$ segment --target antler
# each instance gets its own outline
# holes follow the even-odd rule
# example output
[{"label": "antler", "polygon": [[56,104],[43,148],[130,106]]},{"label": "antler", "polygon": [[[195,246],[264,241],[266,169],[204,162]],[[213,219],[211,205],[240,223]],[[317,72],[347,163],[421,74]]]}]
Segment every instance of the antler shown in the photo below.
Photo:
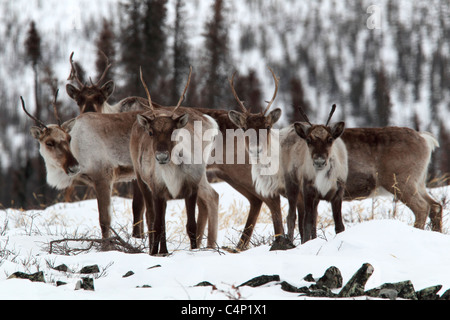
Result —
[{"label": "antler", "polygon": [[151,98],[148,88],[144,80],[142,71],[142,67],[140,67],[140,78],[146,92],[149,104],[149,106],[148,106],[151,112],[152,111],[154,114],[154,109]]},{"label": "antler", "polygon": [[275,74],[271,68],[269,66],[269,69],[271,72],[273,76],[275,83],[275,89],[273,97],[271,101],[267,103],[269,104],[268,105],[262,114],[265,115],[268,111],[273,103],[277,95],[279,83],[279,78],[277,78]]},{"label": "antler", "polygon": [[78,74],[75,64],[74,66],[73,58],[74,52],[72,52],[70,56],[71,71],[69,76],[67,80],[73,80],[77,82],[80,87],[84,87],[84,85],[80,80],[78,76]]},{"label": "antler", "polygon": [[57,121],[58,126],[61,126],[61,122],[62,123],[58,113],[57,106],[57,99],[59,91],[59,89],[57,89],[55,93],[55,95],[54,100],[52,104],[53,104],[54,114],[55,118]]},{"label": "antler", "polygon": [[299,111],[306,122],[311,126],[312,126],[312,124],[306,114],[303,109],[300,106],[298,107]]},{"label": "antler", "polygon": [[[105,57],[106,62],[106,66],[104,71],[100,78],[95,84],[95,86],[98,86],[104,79],[108,71],[112,66],[112,65],[109,60],[108,56],[101,50],[99,50],[101,54]],[[93,84],[91,77],[90,80],[90,81],[93,86],[94,86],[94,82]]]},{"label": "antler", "polygon": [[246,107],[245,107],[243,103],[239,98],[235,90],[234,85],[234,80],[236,73],[235,71],[234,73],[231,80],[229,80],[230,85],[234,96],[238,103],[242,111],[246,114],[250,113],[249,112]]},{"label": "antler", "polygon": [[175,108],[172,113],[172,116],[175,115],[176,110],[180,107],[182,102],[185,98],[185,95],[189,86],[191,79],[192,70],[192,66],[190,66],[190,70],[188,78],[187,83],[183,92],[176,107]]},{"label": "antler", "polygon": [[36,117],[30,114],[26,109],[24,100],[22,96],[20,96],[21,101],[24,112],[40,126],[46,128],[44,129],[48,129],[48,127],[40,120]]},{"label": "antler", "polygon": [[328,119],[326,123],[326,125],[327,127],[336,109],[336,104],[334,104],[332,105],[332,109],[331,111]]}]

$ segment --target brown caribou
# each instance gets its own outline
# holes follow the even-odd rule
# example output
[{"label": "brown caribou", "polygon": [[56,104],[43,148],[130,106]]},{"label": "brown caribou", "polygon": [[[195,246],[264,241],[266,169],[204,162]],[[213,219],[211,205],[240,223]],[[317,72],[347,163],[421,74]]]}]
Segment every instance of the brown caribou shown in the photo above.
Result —
[{"label": "brown caribou", "polygon": [[[199,189],[208,188],[208,183],[206,175],[206,164],[211,153],[212,141],[203,141],[203,137],[207,131],[215,131],[209,138],[213,138],[218,132],[218,125],[212,118],[195,111],[194,109],[180,108],[187,86],[177,106],[172,110],[154,108],[149,91],[141,72],[141,80],[147,94],[149,111],[138,115],[132,129],[130,143],[130,151],[137,180],[142,193],[146,195],[146,206],[154,205],[154,217],[147,218],[147,224],[151,234],[150,241],[150,251],[151,255],[168,253],[165,234],[165,212],[168,200],[177,199],[184,199],[187,213],[187,233],[190,240],[191,249],[197,248],[197,227],[195,219],[195,208]],[[215,204],[214,218],[217,230],[217,222],[218,200]],[[200,152],[200,161],[195,161],[195,152]],[[201,140],[201,146],[196,146],[196,139]],[[199,133],[196,125],[200,125]],[[209,212],[210,218],[213,213]],[[182,138],[180,143],[178,138]]]},{"label": "brown caribou", "polygon": [[[341,138],[347,148],[348,156],[348,173],[344,195],[344,201],[350,201],[376,195],[378,190],[383,189],[395,196],[411,209],[416,218],[414,226],[423,230],[428,215],[430,217],[432,229],[437,232],[442,230],[442,206],[429,195],[425,186],[425,181],[432,152],[438,145],[437,140],[428,132],[418,132],[408,128],[400,127],[386,127],[384,128],[346,128]],[[269,130],[279,118],[275,116],[279,111],[275,110],[267,115],[268,109],[259,114],[251,114],[235,94],[232,81],[230,81],[233,92],[240,105],[242,112],[230,111],[229,116],[231,121],[240,128],[245,129]],[[304,217],[304,201],[300,192],[297,201],[297,208],[299,215],[299,229],[302,234]],[[295,212],[290,211],[288,215],[288,235],[291,240],[293,239],[296,217]],[[316,237],[315,225],[310,233],[312,238]]]},{"label": "brown caribou", "polygon": [[[136,120],[137,115],[143,111],[128,112],[115,114],[85,113],[60,125],[46,125],[28,113],[23,102],[23,107],[28,116],[32,117],[40,126],[31,128],[32,135],[38,140],[41,154],[46,164],[48,183],[58,189],[64,189],[70,186],[79,184],[92,186],[96,192],[99,214],[99,220],[103,238],[109,239],[111,219],[111,197],[112,185],[117,182],[126,182],[135,179],[133,164],[130,156],[129,145],[131,129]],[[199,215],[205,215],[204,224],[208,218],[208,246],[212,247],[216,245],[217,229],[216,220],[213,220],[217,209],[213,206],[218,200],[218,194],[209,185],[199,190]],[[142,220],[142,209],[137,216]],[[151,216],[151,212],[147,212],[147,219]],[[200,234],[198,240],[200,245],[202,239]],[[105,249],[109,248],[105,244]]]},{"label": "brown caribou", "polygon": [[[241,239],[238,245],[238,249],[243,249],[247,247],[250,241],[253,230],[263,202],[268,206],[272,213],[273,218],[276,241],[281,241],[284,234],[281,217],[280,199],[262,196],[256,192],[252,182],[251,173],[251,167],[249,163],[239,164],[226,164],[224,160],[222,164],[218,162],[208,165],[208,171],[214,172],[217,177],[229,184],[248,199],[250,206],[248,217]],[[133,184],[133,211],[134,219],[133,236],[138,236],[143,233],[143,198],[136,184]],[[227,130],[234,130],[238,128],[229,120],[228,111],[222,110],[203,108],[192,108],[210,116],[217,122],[222,135],[225,136]],[[146,101],[142,98],[131,97],[118,103],[116,108],[95,108],[100,112],[107,109],[109,110],[113,109],[119,112],[129,110],[141,110]],[[199,198],[198,207],[199,205],[198,230],[204,230],[207,218],[205,213],[209,204]],[[82,112],[86,111],[85,105],[81,102],[87,101],[89,96],[87,90],[80,90],[77,96],[79,99],[80,103],[77,102]],[[69,79],[73,79],[79,83],[80,87],[84,86],[78,78],[71,56],[70,62],[72,67]],[[95,87],[90,86],[89,91],[95,91],[98,97],[102,95],[99,85]],[[154,109],[166,108],[153,102]],[[238,151],[236,147],[234,154]],[[133,103],[137,100],[138,104]]]}]

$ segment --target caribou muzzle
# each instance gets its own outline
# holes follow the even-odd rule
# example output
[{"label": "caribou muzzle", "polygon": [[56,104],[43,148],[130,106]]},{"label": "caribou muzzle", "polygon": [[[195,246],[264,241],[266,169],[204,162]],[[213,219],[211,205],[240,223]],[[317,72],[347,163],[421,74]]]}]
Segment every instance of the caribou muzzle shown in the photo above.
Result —
[{"label": "caribou muzzle", "polygon": [[157,152],[155,153],[155,157],[159,164],[166,164],[170,162],[170,155],[168,151],[164,151],[162,152]]}]

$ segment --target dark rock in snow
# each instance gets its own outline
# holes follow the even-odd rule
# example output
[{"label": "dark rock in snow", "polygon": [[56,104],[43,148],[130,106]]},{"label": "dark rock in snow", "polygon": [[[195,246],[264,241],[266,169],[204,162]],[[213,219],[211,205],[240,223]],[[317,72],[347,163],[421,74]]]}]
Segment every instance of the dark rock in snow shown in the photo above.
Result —
[{"label": "dark rock in snow", "polygon": [[94,265],[90,266],[87,266],[83,267],[80,271],[81,274],[91,274],[100,272],[98,265]]},{"label": "dark rock in snow", "polygon": [[374,270],[373,266],[366,262],[353,276],[346,284],[341,290],[338,295],[340,297],[353,297],[360,296],[364,295],[364,288],[367,281],[372,274]]},{"label": "dark rock in snow", "polygon": [[270,282],[275,281],[280,281],[280,279],[279,275],[261,275],[263,276],[256,277],[238,286],[239,287],[243,286],[258,287]]},{"label": "dark rock in snow", "polygon": [[131,276],[135,274],[134,273],[133,271],[129,271],[121,277],[126,278]]},{"label": "dark rock in snow", "polygon": [[202,287],[211,286],[213,287],[214,285],[207,281],[203,281],[194,286],[197,287]]},{"label": "dark rock in snow", "polygon": [[439,298],[439,294],[438,296],[437,292],[441,291],[442,285],[438,285],[434,286],[428,287],[416,292],[416,293],[418,300],[438,300]]},{"label": "dark rock in snow", "polygon": [[37,272],[33,274],[28,274],[21,272],[16,272],[9,276],[8,279],[27,279],[33,282],[43,282],[45,283],[44,273],[41,271],[42,272]]},{"label": "dark rock in snow", "polygon": [[338,297],[338,294],[333,293],[330,289],[324,286],[311,285],[309,288],[309,292],[305,294],[310,297],[323,297],[334,298]]},{"label": "dark rock in snow", "polygon": [[88,277],[84,277],[76,283],[75,290],[79,290],[82,289],[92,291],[94,291],[94,279]]},{"label": "dark rock in snow", "polygon": [[448,289],[448,290],[444,292],[440,298],[440,300],[449,300],[450,302],[450,289]]},{"label": "dark rock in snow", "polygon": [[318,287],[323,286],[330,289],[341,288],[343,283],[343,281],[342,276],[340,271],[337,267],[331,266],[333,267],[328,268],[322,277],[317,281],[317,285],[320,286]]},{"label": "dark rock in snow", "polygon": [[[386,290],[394,290],[397,294],[396,298],[408,299],[413,300],[417,300],[417,296],[414,288],[410,280],[396,283],[386,283],[376,288],[370,289],[363,294],[365,295],[373,297],[390,298],[390,296],[385,297],[381,294],[383,293],[387,294]],[[392,291],[391,294],[392,297]]]},{"label": "dark rock in snow", "polygon": [[308,282],[315,282],[317,281],[313,278],[312,274],[309,274],[302,279]]},{"label": "dark rock in snow", "polygon": [[397,300],[396,299],[398,295],[398,292],[396,290],[392,289],[381,289],[379,293],[379,297],[382,298],[393,300]]},{"label": "dark rock in snow", "polygon": [[309,293],[309,289],[306,286],[298,288],[292,285],[285,281],[284,281],[280,283],[281,285],[281,289],[287,292],[298,293]]},{"label": "dark rock in snow", "polygon": [[62,286],[68,284],[65,282],[61,281],[57,281],[56,284],[57,287]]},{"label": "dark rock in snow", "polygon": [[54,268],[53,269],[57,271],[66,272],[69,270],[67,266],[64,264],[62,264]]}]

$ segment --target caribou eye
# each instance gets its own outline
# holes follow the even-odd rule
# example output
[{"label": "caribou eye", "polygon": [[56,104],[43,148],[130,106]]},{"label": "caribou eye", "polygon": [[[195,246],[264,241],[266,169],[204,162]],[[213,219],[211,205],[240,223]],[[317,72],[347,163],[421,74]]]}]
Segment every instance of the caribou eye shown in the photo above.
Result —
[{"label": "caribou eye", "polygon": [[328,143],[331,143],[329,144],[333,143],[333,138],[329,137],[328,139]]},{"label": "caribou eye", "polygon": [[309,138],[306,138],[306,140],[307,144],[311,144],[312,141],[311,138],[307,137]]},{"label": "caribou eye", "polygon": [[54,147],[54,142],[50,141],[49,141],[45,143],[47,144],[46,145],[49,147]]},{"label": "caribou eye", "polygon": [[151,136],[153,136],[153,132],[152,131],[148,131],[148,135]]}]

